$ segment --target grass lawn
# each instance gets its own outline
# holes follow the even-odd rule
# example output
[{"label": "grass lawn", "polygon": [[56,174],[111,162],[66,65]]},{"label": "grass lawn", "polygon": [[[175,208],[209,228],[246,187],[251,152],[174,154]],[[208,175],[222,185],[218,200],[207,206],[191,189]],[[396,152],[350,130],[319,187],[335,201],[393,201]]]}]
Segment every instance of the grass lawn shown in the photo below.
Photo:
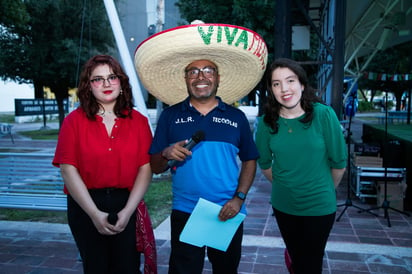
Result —
[{"label": "grass lawn", "polygon": [[20,136],[21,135],[32,138],[34,140],[57,140],[59,131],[58,129],[41,129],[43,130],[38,130],[19,132]]},{"label": "grass lawn", "polygon": [[0,113],[0,122],[5,123],[14,123],[15,119],[15,117],[14,113],[8,112],[3,112],[5,113]]},{"label": "grass lawn", "polygon": [[[146,203],[153,223],[153,227],[157,227],[162,221],[168,217],[171,211],[171,201],[172,195],[170,178],[163,179],[153,179],[148,191],[144,198]],[[0,220],[27,221],[36,221],[56,223],[67,223],[66,212],[45,211],[37,210],[4,209],[0,209]],[[19,134],[30,137],[34,140],[57,140],[59,130],[55,129],[46,130],[42,129],[42,130],[19,132]],[[0,121],[6,122],[11,119],[9,116],[0,115]]]},{"label": "grass lawn", "polygon": [[[170,180],[160,180],[154,179],[151,184],[148,191],[145,196],[145,199],[154,229],[169,216],[171,211],[171,198],[172,194],[171,189],[171,184]],[[33,210],[9,209],[0,209],[0,220],[21,221],[39,222],[60,223],[67,223],[66,211],[62,212],[53,211]]]},{"label": "grass lawn", "polygon": [[172,199],[171,178],[168,180],[161,180],[153,179],[151,184],[144,198],[145,202],[147,205],[150,216],[154,227],[156,227],[162,222],[170,215],[172,206]]}]

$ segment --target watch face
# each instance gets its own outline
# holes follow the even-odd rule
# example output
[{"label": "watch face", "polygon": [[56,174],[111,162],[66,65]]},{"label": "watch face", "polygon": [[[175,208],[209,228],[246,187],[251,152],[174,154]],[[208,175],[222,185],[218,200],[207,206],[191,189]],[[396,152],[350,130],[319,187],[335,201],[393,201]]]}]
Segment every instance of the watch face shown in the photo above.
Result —
[{"label": "watch face", "polygon": [[237,192],[236,195],[237,197],[243,200],[246,198],[246,194],[245,194],[241,192]]}]

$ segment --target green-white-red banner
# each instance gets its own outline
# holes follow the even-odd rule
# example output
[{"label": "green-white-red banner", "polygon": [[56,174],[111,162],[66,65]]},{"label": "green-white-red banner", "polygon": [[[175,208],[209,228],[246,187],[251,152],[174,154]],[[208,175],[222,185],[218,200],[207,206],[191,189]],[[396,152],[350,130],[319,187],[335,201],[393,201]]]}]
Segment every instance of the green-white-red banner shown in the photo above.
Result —
[{"label": "green-white-red banner", "polygon": [[407,81],[412,80],[412,74],[391,74],[385,73],[367,72],[363,72],[364,78],[371,80],[384,81]]}]

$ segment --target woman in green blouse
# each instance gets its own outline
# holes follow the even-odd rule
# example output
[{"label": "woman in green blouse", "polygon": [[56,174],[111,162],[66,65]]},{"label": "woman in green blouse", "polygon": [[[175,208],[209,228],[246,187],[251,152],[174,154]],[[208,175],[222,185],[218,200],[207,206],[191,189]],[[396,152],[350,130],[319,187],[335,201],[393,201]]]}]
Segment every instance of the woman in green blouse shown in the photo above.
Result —
[{"label": "woman in green blouse", "polygon": [[256,134],[256,142],[260,154],[259,165],[264,175],[272,184],[271,200],[276,220],[292,261],[290,271],[296,274],[301,273],[322,273],[322,264],[326,243],[334,222],[336,210],[336,196],[335,189],[340,182],[345,171],[347,156],[344,139],[339,121],[332,108],[323,104],[316,96],[315,91],[309,86],[306,71],[296,62],[289,59],[282,58],[274,61],[267,76],[268,96],[264,115],[258,126]]}]

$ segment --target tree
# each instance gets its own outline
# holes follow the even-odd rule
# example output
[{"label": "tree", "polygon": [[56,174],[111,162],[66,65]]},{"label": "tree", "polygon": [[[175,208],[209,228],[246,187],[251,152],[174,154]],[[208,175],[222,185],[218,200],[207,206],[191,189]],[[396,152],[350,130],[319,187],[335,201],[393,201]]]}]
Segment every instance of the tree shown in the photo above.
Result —
[{"label": "tree", "polygon": [[[212,5],[208,0],[180,0],[176,2],[181,15],[189,23],[196,19],[202,20],[206,23],[219,23],[239,25],[250,29],[256,32],[262,36],[266,43],[268,48],[268,57],[269,63],[273,58],[274,46],[275,42],[273,38],[274,34],[274,26],[275,22],[274,13],[276,2],[275,0],[257,0],[253,1],[247,0],[215,0]],[[299,61],[316,60],[318,55],[319,38],[312,32],[311,39],[312,49],[303,51],[293,51],[292,58]],[[318,69],[317,65],[307,65],[305,68],[310,79],[312,85],[316,87],[316,77]],[[262,91],[266,88],[262,78],[259,88],[255,88]],[[297,18],[292,19],[297,20]]]},{"label": "tree", "polygon": [[28,21],[29,17],[25,8],[23,1],[9,0],[2,0],[0,3],[0,24],[5,28],[21,28],[25,26]]},{"label": "tree", "polygon": [[[372,72],[388,74],[408,74],[412,73],[412,42],[408,42],[387,49],[384,51],[378,53],[368,67],[367,70]],[[410,81],[391,81],[388,79],[384,81],[371,80],[361,79],[359,82],[360,87],[364,89],[371,89],[376,92],[376,90],[393,92],[396,99],[396,110],[400,110],[402,94],[410,88]]]},{"label": "tree", "polygon": [[[274,46],[273,36],[274,30],[274,24],[273,13],[275,4],[275,0],[258,0],[254,1],[246,0],[215,0],[212,5],[210,1],[202,0],[180,0],[176,2],[176,6],[178,6],[181,16],[189,23],[197,19],[207,23],[216,23],[238,25],[251,29],[263,37],[268,47],[269,59],[270,61]],[[266,89],[262,80],[261,83],[248,95],[254,99],[257,89],[262,92]]]},{"label": "tree", "polygon": [[273,36],[274,28],[273,12],[275,3],[273,0],[258,0],[254,1],[246,0],[215,0],[212,5],[210,1],[202,0],[180,0],[175,3],[179,9],[181,16],[188,22],[198,19],[206,23],[217,23],[239,25],[250,29],[261,35],[266,42],[268,47],[268,53],[273,52],[273,45],[274,43],[271,38]]},{"label": "tree", "polygon": [[[25,67],[25,62],[21,63],[22,59],[19,53],[23,52],[23,47],[18,33],[22,33],[26,32],[28,22],[30,18],[25,5],[24,5],[23,1],[8,0],[0,1],[0,48],[2,49],[0,53],[0,76],[3,80],[10,79],[22,83],[27,83],[31,81],[22,78],[19,74],[20,68]],[[19,61],[15,62],[13,61],[19,59]]]},{"label": "tree", "polygon": [[99,53],[109,53],[114,44],[113,36],[102,1],[98,0],[44,0],[40,1],[35,0],[15,1],[20,3],[16,9],[27,11],[28,17],[27,23],[23,28],[20,24],[12,25],[12,19],[2,16],[0,23],[3,27],[0,39],[1,50],[0,55],[0,78],[9,79],[20,82],[33,83],[35,90],[35,98],[43,98],[43,88],[47,85],[55,95],[59,109],[59,119],[61,124],[64,117],[63,100],[68,98],[68,92],[70,88],[76,87],[80,66],[93,55]]}]

